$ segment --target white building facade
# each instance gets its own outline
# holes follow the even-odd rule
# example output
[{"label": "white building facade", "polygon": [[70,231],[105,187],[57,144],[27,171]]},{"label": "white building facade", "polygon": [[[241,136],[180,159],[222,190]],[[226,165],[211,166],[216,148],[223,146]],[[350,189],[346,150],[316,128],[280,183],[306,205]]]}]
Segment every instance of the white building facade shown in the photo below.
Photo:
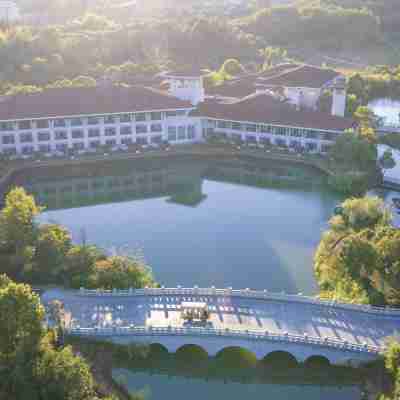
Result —
[{"label": "white building facade", "polygon": [[20,15],[19,8],[15,2],[14,1],[6,0],[0,0],[0,22],[2,22],[9,23],[14,22],[20,19]]}]

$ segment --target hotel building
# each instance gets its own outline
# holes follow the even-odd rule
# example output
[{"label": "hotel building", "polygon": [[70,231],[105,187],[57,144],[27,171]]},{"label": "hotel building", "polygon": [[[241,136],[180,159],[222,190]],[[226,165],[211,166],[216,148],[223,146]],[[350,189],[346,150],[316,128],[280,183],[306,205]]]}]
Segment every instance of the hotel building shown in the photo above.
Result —
[{"label": "hotel building", "polygon": [[[164,74],[162,78],[168,83],[168,91],[142,86],[123,87],[111,86],[49,89],[39,93],[0,97],[0,152],[4,154],[28,156],[37,152],[48,154],[73,150],[82,152],[102,146],[116,147],[133,144],[143,145],[176,144],[202,142],[210,135],[253,143],[272,144],[297,148],[301,147],[314,152],[325,152],[345,130],[354,127],[354,121],[344,117],[345,93],[343,81],[336,72],[307,66],[295,66],[286,71],[292,80],[296,73],[303,77],[303,81],[299,80],[295,84],[302,85],[299,90],[292,85],[284,86],[285,78],[284,73],[272,76],[270,81],[263,76],[249,77],[205,92],[203,75],[197,71],[189,71]],[[316,112],[317,100],[326,86],[332,89],[332,113]],[[317,75],[319,88],[305,81],[305,74],[313,81]],[[243,96],[238,89],[244,85],[246,89]],[[229,90],[238,92],[234,96],[225,94]]]}]

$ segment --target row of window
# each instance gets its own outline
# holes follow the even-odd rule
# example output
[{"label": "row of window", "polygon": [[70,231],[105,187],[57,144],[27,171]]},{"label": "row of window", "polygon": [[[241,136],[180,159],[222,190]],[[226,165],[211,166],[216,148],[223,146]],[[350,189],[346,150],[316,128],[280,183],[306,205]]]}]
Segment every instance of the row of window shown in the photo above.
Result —
[{"label": "row of window", "polygon": [[[304,146],[308,151],[318,151],[318,146],[317,142],[307,142],[303,144],[300,140],[293,139],[289,140],[281,138],[274,138],[274,139],[266,137],[262,137],[259,139],[259,143],[266,145],[276,144],[275,145],[284,147],[288,146],[294,148],[300,148]],[[235,141],[242,141],[242,135],[238,134],[234,134],[228,135],[224,133],[215,134],[222,139],[228,139],[228,137]],[[246,143],[257,143],[257,137],[253,135],[246,135],[244,139]],[[327,152],[330,146],[326,144],[321,144],[321,152]]]},{"label": "row of window", "polygon": [[215,128],[236,130],[240,131],[253,132],[268,133],[282,136],[303,137],[310,139],[335,140],[338,134],[336,133],[324,131],[320,131],[309,129],[290,127],[284,127],[271,125],[259,124],[261,125],[253,124],[249,124],[234,122],[235,121],[208,120],[208,127],[211,129]]},{"label": "row of window", "polygon": [[[157,133],[162,132],[162,124],[155,123],[157,124],[151,124],[149,131],[147,125],[136,125],[136,133],[141,134],[150,132],[153,133]],[[24,132],[19,134],[20,143],[30,143],[34,141],[33,132]],[[37,132],[37,142],[45,142],[51,140],[51,132]],[[73,129],[71,132],[71,139],[81,139],[85,137],[85,131],[81,129]],[[54,131],[54,140],[68,140],[68,131]],[[100,128],[89,128],[87,134],[89,138],[99,137],[102,136]],[[15,135],[2,135],[2,144],[15,144]],[[117,129],[113,127],[104,128],[104,136],[108,137],[117,136]],[[131,135],[133,131],[131,126],[124,126],[119,128],[120,135]]]},{"label": "row of window", "polygon": [[[185,140],[191,140],[195,139],[195,126],[191,125],[189,126],[169,127],[168,132],[168,141]],[[68,143],[56,143],[53,149],[50,144],[38,144],[38,152],[48,153],[53,150],[65,152],[68,148]],[[163,140],[161,135],[154,135],[149,138],[145,137],[136,137],[136,143],[140,145],[155,144],[161,144]],[[26,145],[22,147],[22,154],[32,154],[35,150],[34,146],[30,145]],[[85,142],[76,142],[72,144],[72,148],[76,150],[81,150],[85,149]],[[120,141],[121,144],[129,145],[134,143],[133,138],[129,137],[123,137]],[[9,141],[10,138],[14,139],[14,136],[10,135],[3,136],[3,144],[14,144],[14,141]],[[89,147],[96,148],[101,145],[101,140],[91,140],[89,143]],[[117,139],[106,139],[104,143],[109,146],[113,146],[117,145]],[[27,134],[21,134],[20,139],[21,143],[25,143],[32,142],[32,138],[23,136]],[[57,132],[56,139],[67,139],[65,130],[60,132]],[[5,154],[16,154],[16,148],[8,148],[3,150]],[[50,136],[41,136],[41,139],[48,141],[50,140]],[[90,129],[89,132],[89,137],[92,138],[98,137],[97,133],[90,135]],[[73,139],[81,138],[81,136],[72,135]],[[105,136],[111,136],[106,134]],[[9,138],[5,141],[4,139]]]},{"label": "row of window", "polygon": [[102,123],[107,124],[123,123],[151,121],[159,121],[164,119],[164,117],[174,117],[186,115],[186,111],[182,110],[175,110],[177,111],[157,112],[129,113],[117,115],[93,116],[85,118],[57,119],[42,119],[34,121],[26,120],[15,122],[14,121],[0,122],[0,131],[8,131],[17,129],[20,130],[28,130],[35,127],[38,129],[47,129],[51,127],[65,127],[70,126],[74,127],[86,125],[97,125]]}]

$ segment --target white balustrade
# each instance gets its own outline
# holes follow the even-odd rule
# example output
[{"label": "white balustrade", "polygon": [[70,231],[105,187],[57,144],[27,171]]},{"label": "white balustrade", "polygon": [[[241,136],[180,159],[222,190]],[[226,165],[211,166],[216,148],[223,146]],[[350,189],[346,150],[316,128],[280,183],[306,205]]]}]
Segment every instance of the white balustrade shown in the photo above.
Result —
[{"label": "white balustrade", "polygon": [[276,341],[290,343],[305,344],[356,352],[379,354],[383,349],[378,347],[365,344],[361,345],[344,342],[328,338],[323,338],[295,335],[287,333],[282,334],[278,334],[266,332],[233,330],[228,328],[224,330],[211,328],[179,327],[129,326],[122,327],[84,328],[81,327],[69,329],[69,334],[77,336],[103,336],[107,337],[116,336],[207,336],[211,337],[219,336],[249,340],[264,341]]},{"label": "white balustrade", "polygon": [[120,297],[159,296],[180,296],[184,295],[195,296],[226,296],[244,298],[250,298],[258,300],[291,302],[311,304],[348,310],[376,314],[391,315],[400,317],[400,309],[385,307],[376,307],[368,305],[343,303],[332,300],[322,300],[308,296],[298,295],[290,295],[282,293],[272,293],[265,291],[260,291],[247,289],[243,290],[238,290],[230,288],[226,289],[206,288],[196,288],[148,288],[142,289],[112,290],[93,290],[81,288],[78,293],[82,296],[116,296]]}]

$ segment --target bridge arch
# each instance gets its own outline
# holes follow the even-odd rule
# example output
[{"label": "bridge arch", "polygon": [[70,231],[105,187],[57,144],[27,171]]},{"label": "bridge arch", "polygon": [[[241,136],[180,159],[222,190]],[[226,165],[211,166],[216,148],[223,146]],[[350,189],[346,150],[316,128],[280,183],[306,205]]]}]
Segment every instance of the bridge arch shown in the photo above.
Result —
[{"label": "bridge arch", "polygon": [[168,349],[163,344],[159,343],[150,343],[149,346],[149,353],[148,357],[150,358],[159,359],[168,357],[169,355],[170,354]]},{"label": "bridge arch", "polygon": [[203,362],[209,358],[208,352],[201,346],[196,344],[192,344],[188,343],[190,344],[185,344],[178,348],[175,353],[175,357],[180,361],[185,362],[194,362],[192,361]]},{"label": "bridge arch", "polygon": [[244,347],[238,346],[228,346],[220,350],[214,357],[225,366],[230,367],[228,366],[239,365],[243,367],[254,367],[257,363],[257,357],[255,353],[248,349]]},{"label": "bridge arch", "polygon": [[331,365],[331,362],[328,357],[320,355],[313,355],[309,357],[303,362],[306,367],[315,368],[323,368],[327,367]]},{"label": "bridge arch", "polygon": [[296,357],[291,353],[287,351],[279,350],[268,353],[261,361],[264,366],[271,366],[279,368],[293,368],[298,365],[298,361]]}]

